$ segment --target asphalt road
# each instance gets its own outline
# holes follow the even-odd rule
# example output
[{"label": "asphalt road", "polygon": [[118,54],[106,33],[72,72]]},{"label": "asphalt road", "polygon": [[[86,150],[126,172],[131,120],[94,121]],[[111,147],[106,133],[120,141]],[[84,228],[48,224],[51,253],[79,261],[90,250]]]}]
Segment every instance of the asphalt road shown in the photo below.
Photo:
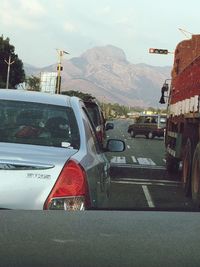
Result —
[{"label": "asphalt road", "polygon": [[127,120],[114,120],[114,130],[107,131],[107,138],[116,138],[124,140],[126,144],[126,151],[119,153],[107,153],[107,157],[111,164],[111,174],[112,178],[111,185],[111,195],[109,200],[103,204],[103,208],[118,209],[147,209],[174,210],[195,209],[190,198],[185,198],[183,188],[180,178],[180,173],[178,174],[171,175],[166,171],[165,162],[165,155],[164,138],[155,138],[152,140],[147,139],[143,136],[138,136],[135,138],[131,138],[127,132],[128,126],[133,121]]}]

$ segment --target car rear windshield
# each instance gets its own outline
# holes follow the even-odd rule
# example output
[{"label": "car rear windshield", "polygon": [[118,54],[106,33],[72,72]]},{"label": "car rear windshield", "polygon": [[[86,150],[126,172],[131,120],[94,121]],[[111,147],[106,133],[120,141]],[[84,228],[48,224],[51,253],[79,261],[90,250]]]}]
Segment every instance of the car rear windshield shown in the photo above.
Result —
[{"label": "car rear windshield", "polygon": [[164,126],[166,125],[166,117],[160,117],[160,124]]},{"label": "car rear windshield", "polygon": [[16,101],[0,100],[0,142],[4,142],[26,144],[48,146],[72,148],[79,149],[80,145],[80,139],[78,127],[75,116],[73,111],[70,107],[66,107],[53,105],[29,102]]}]

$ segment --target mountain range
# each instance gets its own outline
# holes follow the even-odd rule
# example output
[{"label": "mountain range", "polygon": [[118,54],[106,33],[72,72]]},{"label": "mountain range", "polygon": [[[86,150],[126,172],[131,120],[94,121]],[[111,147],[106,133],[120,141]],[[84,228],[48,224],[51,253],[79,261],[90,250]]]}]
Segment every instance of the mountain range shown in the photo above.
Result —
[{"label": "mountain range", "polygon": [[[145,64],[133,64],[128,61],[123,50],[117,47],[110,45],[102,47],[95,47],[88,50],[80,56],[72,58],[69,60],[63,59],[62,64],[63,68],[62,75],[62,82],[61,89],[62,91],[73,90],[84,92],[96,97],[101,102],[106,102],[117,103],[129,106],[135,106],[146,107],[148,106],[157,107],[161,94],[160,92],[163,82],[170,77],[171,68],[170,66],[162,67],[153,66]],[[57,63],[40,69],[24,63],[24,67],[26,75],[37,75],[42,72],[54,72],[57,68]]]}]

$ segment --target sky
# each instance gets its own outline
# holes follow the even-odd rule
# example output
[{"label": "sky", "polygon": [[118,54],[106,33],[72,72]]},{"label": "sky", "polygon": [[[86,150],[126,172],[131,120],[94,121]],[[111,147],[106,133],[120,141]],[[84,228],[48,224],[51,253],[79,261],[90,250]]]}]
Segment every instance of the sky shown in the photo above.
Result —
[{"label": "sky", "polygon": [[[143,63],[156,66],[167,66],[173,64],[173,54],[164,55],[150,54],[148,52],[149,48],[163,48],[173,52],[177,44],[184,39],[200,32],[200,15],[199,17],[200,4],[200,0],[181,1],[183,0],[169,0],[165,1],[159,0],[0,0],[0,34],[10,38],[10,43],[15,46],[15,52],[23,62],[38,67],[43,67],[56,63],[58,58],[56,49],[64,50],[71,53],[64,58],[78,57],[88,49],[98,46],[113,45],[122,49],[125,53],[128,61],[134,64]],[[181,32],[179,28],[185,30],[185,33]]]}]

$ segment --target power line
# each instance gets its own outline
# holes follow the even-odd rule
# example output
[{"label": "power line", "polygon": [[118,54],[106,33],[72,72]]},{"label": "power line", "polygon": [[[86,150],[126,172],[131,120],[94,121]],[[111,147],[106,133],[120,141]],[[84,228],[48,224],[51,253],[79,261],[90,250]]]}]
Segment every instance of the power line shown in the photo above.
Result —
[{"label": "power line", "polygon": [[[181,28],[179,28],[177,29],[181,31],[181,33],[183,33],[186,37],[186,38],[190,39],[192,37],[190,36],[194,34],[190,32]],[[188,36],[188,34],[189,34],[189,35]]]}]

